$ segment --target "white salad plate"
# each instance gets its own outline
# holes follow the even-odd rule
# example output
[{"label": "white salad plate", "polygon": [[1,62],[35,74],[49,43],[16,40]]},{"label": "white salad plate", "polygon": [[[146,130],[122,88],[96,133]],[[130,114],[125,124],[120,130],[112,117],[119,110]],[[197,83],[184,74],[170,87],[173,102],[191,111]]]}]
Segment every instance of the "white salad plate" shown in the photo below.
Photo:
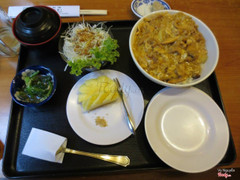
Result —
[{"label": "white salad plate", "polygon": [[212,98],[197,88],[192,87],[190,88],[165,88],[161,90],[153,97],[148,106],[145,117],[145,129],[147,138],[151,147],[157,156],[164,162],[175,169],[185,172],[193,173],[202,172],[210,169],[217,165],[222,159],[227,151],[229,140],[229,130],[227,121],[222,111],[216,103],[212,99]]},{"label": "white salad plate", "polygon": [[[124,92],[130,113],[132,116],[136,129],[141,121],[143,115],[144,109],[144,102],[143,97],[141,91],[138,86],[131,78],[124,74],[120,72],[113,70],[101,70],[99,71],[92,72],[82,77],[73,87],[70,92],[67,100],[66,109],[68,120],[71,126],[75,133],[88,142],[98,145],[109,145],[121,142],[130,136],[131,132],[128,126],[127,120],[127,116],[120,98],[116,101],[112,103],[103,106],[91,111],[86,112],[82,109],[81,105],[78,101],[79,87],[87,80],[91,79],[96,78],[103,75],[107,76],[112,79],[114,78],[118,78]],[[107,126],[103,127],[96,125],[96,118],[102,118],[107,122]]]}]

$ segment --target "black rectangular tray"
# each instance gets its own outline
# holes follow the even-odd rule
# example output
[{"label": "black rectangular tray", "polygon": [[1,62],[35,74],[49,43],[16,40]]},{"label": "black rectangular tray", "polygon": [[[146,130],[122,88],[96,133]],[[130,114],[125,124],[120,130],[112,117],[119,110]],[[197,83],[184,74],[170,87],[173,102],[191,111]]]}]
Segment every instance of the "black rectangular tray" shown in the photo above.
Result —
[{"label": "black rectangular tray", "polygon": [[[68,95],[71,89],[81,76],[77,77],[69,74],[69,70],[64,71],[66,63],[62,60],[58,52],[58,38],[47,45],[39,47],[26,47],[22,46],[19,57],[17,71],[25,67],[32,65],[43,65],[49,67],[55,73],[57,80],[57,88],[56,92],[50,101],[40,107],[34,108],[24,108],[12,101],[11,111],[10,116],[6,141],[4,158],[3,163],[3,173],[10,178],[38,177],[78,175],[109,174],[114,172],[125,173],[140,170],[170,168],[155,155],[147,141],[144,129],[144,117],[138,128],[135,136],[131,136],[122,142],[114,145],[104,146],[99,146],[91,144],[83,140],[73,131],[68,122],[66,114],[66,103]],[[131,160],[131,164],[126,168],[102,161],[82,156],[66,154],[62,164],[48,162],[22,155],[22,151],[32,127],[38,128],[58,134],[68,138],[68,148],[101,153],[128,155]],[[114,69],[122,72],[128,75],[137,83],[141,90],[145,99],[149,101],[158,91],[164,87],[156,84],[145,78],[137,68],[132,60],[129,49],[129,35],[135,21],[115,21],[106,23],[107,26],[112,26],[111,31],[115,39],[118,39],[119,47],[120,57],[114,65],[108,65],[103,69]],[[225,113],[215,74],[213,73],[208,79],[195,86],[210,95],[223,111]],[[226,165],[231,163],[235,160],[236,154],[231,134],[227,153],[218,165]],[[68,24],[63,24],[62,31],[66,28]]]}]

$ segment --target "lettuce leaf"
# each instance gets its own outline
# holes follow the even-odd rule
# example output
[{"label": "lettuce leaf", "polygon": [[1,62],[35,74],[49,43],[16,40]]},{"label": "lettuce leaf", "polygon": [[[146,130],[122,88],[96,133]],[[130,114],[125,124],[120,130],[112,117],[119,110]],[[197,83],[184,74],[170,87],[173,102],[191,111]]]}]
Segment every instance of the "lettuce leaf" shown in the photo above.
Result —
[{"label": "lettuce leaf", "polygon": [[68,64],[71,68],[70,74],[73,74],[77,76],[82,74],[82,69],[86,67],[93,67],[97,69],[100,69],[103,61],[109,62],[112,64],[117,61],[117,59],[120,55],[117,49],[119,46],[116,40],[109,37],[103,42],[103,46],[101,48],[97,47],[90,50],[90,54],[92,55],[92,58],[84,59],[78,59],[73,62],[72,61],[68,61]]}]

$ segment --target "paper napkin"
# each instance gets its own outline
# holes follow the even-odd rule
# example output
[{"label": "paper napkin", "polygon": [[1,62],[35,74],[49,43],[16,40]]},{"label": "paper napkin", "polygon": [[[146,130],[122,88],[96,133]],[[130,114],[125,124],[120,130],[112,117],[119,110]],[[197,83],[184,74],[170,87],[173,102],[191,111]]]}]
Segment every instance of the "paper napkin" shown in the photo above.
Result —
[{"label": "paper napkin", "polygon": [[67,143],[67,138],[64,137],[53,133],[35,128],[32,128],[32,129],[25,145],[22,154],[32,157],[52,162],[62,163],[64,157],[64,153],[60,153],[56,154],[57,150],[61,147],[66,147]]}]

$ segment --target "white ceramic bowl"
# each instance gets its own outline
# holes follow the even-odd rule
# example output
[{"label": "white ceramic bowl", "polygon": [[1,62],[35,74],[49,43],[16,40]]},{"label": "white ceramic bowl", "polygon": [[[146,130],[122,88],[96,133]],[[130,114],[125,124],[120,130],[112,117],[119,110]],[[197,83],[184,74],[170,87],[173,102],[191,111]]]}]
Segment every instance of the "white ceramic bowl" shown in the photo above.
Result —
[{"label": "white ceramic bowl", "polygon": [[[207,25],[197,18],[187,13],[181,11],[175,10],[163,10],[165,11],[160,11],[154,12],[138,20],[132,29],[130,34],[129,43],[130,52],[134,62],[139,70],[149,79],[154,82],[161,85],[171,87],[186,87],[195,85],[203,81],[209,77],[212,74],[216,67],[218,62],[219,56],[219,49],[217,41],[214,35],[211,30],[207,27]],[[198,30],[201,32],[204,37],[206,41],[206,46],[208,53],[208,58],[204,65],[203,64],[202,71],[200,77],[189,82],[182,84],[173,84],[162,81],[152,76],[145,71],[140,65],[136,59],[132,49],[132,41],[138,26],[140,22],[142,22],[144,18],[150,18],[148,17],[154,14],[165,13],[163,12],[168,12],[172,14],[174,14],[180,12],[184,13],[186,15],[191,17],[195,22],[198,26]]]}]

